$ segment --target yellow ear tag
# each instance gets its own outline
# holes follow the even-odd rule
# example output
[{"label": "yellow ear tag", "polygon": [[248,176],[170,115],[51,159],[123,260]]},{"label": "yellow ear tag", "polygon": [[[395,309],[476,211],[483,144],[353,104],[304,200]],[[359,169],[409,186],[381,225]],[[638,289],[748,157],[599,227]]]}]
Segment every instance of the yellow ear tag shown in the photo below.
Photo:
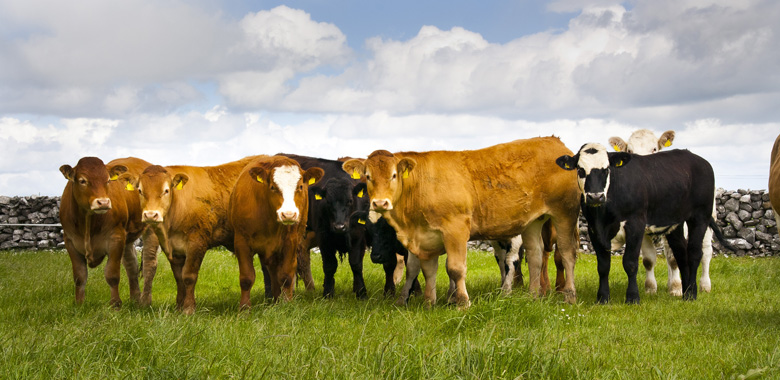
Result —
[{"label": "yellow ear tag", "polygon": [[621,167],[623,164],[623,160],[621,160],[614,166],[617,167]]},{"label": "yellow ear tag", "polygon": [[264,183],[264,182],[260,176],[257,176],[256,178],[258,182],[263,183]]},{"label": "yellow ear tag", "polygon": [[133,185],[131,183],[127,183],[126,186],[126,190],[131,191],[135,190],[134,189]]},{"label": "yellow ear tag", "polygon": [[360,198],[362,198],[364,193],[363,192],[362,188],[361,191],[356,195]]},{"label": "yellow ear tag", "polygon": [[409,172],[407,168],[403,173],[402,177],[405,179],[409,178]]},{"label": "yellow ear tag", "polygon": [[175,188],[177,190],[182,190],[183,186],[183,181],[179,181]]},{"label": "yellow ear tag", "polygon": [[308,185],[312,185],[315,184],[316,180],[316,179],[312,177],[308,182]]},{"label": "yellow ear tag", "polygon": [[319,194],[315,194],[315,200],[322,200],[322,198]]},{"label": "yellow ear tag", "polygon": [[360,179],[361,177],[357,170],[358,169],[355,169],[352,174],[351,178],[356,179]]},{"label": "yellow ear tag", "polygon": [[614,150],[619,152],[620,151],[620,147],[617,145],[615,145],[613,146]]},{"label": "yellow ear tag", "polygon": [[115,174],[109,178],[111,179],[109,180],[114,181],[118,179],[118,174]]},{"label": "yellow ear tag", "polygon": [[667,147],[671,146],[672,143],[671,140],[667,140],[664,144],[665,147]]},{"label": "yellow ear tag", "polygon": [[364,224],[366,223],[365,220],[362,219],[358,219],[358,223],[361,224],[365,225]]},{"label": "yellow ear tag", "polygon": [[566,169],[571,169],[570,165],[567,163],[564,164],[565,168]]}]

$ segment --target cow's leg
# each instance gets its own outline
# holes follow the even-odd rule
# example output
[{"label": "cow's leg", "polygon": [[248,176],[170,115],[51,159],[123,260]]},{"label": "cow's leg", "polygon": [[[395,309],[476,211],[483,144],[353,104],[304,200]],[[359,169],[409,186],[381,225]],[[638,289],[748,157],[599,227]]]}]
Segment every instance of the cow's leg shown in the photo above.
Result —
[{"label": "cow's leg", "polygon": [[392,280],[394,285],[399,284],[403,280],[403,276],[405,271],[405,261],[404,256],[396,253],[396,262],[392,276]]},{"label": "cow's leg", "polygon": [[525,250],[529,271],[529,291],[534,296],[542,294],[543,290],[541,286],[541,276],[543,256],[542,253],[543,247],[541,235],[541,231],[544,221],[536,220],[528,225],[522,233],[523,245]]},{"label": "cow's leg", "polygon": [[396,262],[386,262],[381,265],[383,265],[383,269],[385,273],[385,280],[384,293],[385,297],[392,297],[395,295],[395,291],[394,274],[396,270],[397,264]]},{"label": "cow's leg", "polygon": [[[502,246],[500,242],[496,240],[491,240],[490,243],[493,248],[494,252],[494,256],[497,264],[499,268],[501,279],[501,287],[506,293],[511,292],[511,279],[507,282],[507,272],[509,271],[507,259],[507,252]],[[506,284],[509,282],[509,285]]]},{"label": "cow's leg", "polygon": [[251,301],[250,294],[256,278],[256,272],[254,266],[254,255],[246,239],[240,234],[236,233],[234,236],[234,253],[237,259],[239,268],[239,281],[241,292],[239,304],[240,309],[248,309],[251,305]]},{"label": "cow's leg", "polygon": [[627,276],[628,283],[625,302],[629,304],[638,304],[640,300],[637,281],[638,265],[639,256],[644,236],[645,221],[642,219],[630,219],[625,223],[626,246],[622,261],[624,270]]},{"label": "cow's leg", "polygon": [[[565,302],[572,304],[576,303],[576,293],[574,272],[579,241],[578,217],[579,213],[579,207],[563,213],[553,215],[552,220],[553,226],[557,234],[556,241],[556,254],[560,254],[562,265],[562,271],[565,272],[565,284],[561,290],[564,295]],[[609,257],[609,251],[605,248],[604,250]],[[607,282],[607,300],[609,298]],[[560,275],[560,267],[558,270]],[[607,274],[609,269],[607,267]]]},{"label": "cow's leg", "polygon": [[687,243],[684,235],[682,225],[666,236],[666,240],[678,266],[681,277],[681,289],[684,289],[687,281],[687,264],[688,260]]},{"label": "cow's leg", "polygon": [[438,257],[434,257],[427,260],[420,260],[420,266],[423,272],[423,275],[425,279],[425,285],[424,296],[426,303],[426,308],[435,305],[437,297],[436,292],[436,278],[438,267]]},{"label": "cow's leg", "polygon": [[599,288],[597,292],[597,303],[604,304],[608,303],[610,300],[609,275],[611,264],[611,253],[598,237],[594,231],[593,233],[589,225],[588,231],[590,240],[596,255],[597,261],[597,269],[599,276]]},{"label": "cow's leg", "polygon": [[312,274],[311,267],[311,255],[310,251],[307,246],[303,246],[299,251],[298,258],[298,265],[297,272],[299,277],[303,280],[305,288],[307,292],[315,290],[315,286]]},{"label": "cow's leg", "polygon": [[421,264],[419,258],[413,254],[408,254],[406,261],[406,277],[404,285],[401,290],[396,302],[396,306],[404,306],[408,301],[413,284],[416,281],[421,269]]},{"label": "cow's leg", "polygon": [[556,249],[554,252],[554,261],[556,268],[556,283],[555,290],[558,292],[562,292],[564,288],[566,283],[565,268],[563,262],[563,258],[561,254],[560,250]]},{"label": "cow's leg", "polygon": [[711,292],[711,282],[709,272],[710,264],[713,254],[712,241],[713,235],[713,231],[709,228],[707,228],[702,243],[702,260],[701,258],[702,273],[700,279],[700,285],[701,289],[705,292]]},{"label": "cow's leg", "polygon": [[363,274],[363,261],[365,253],[365,244],[362,242],[353,242],[349,254],[349,262],[353,276],[353,291],[356,295],[357,298],[363,299],[367,298],[367,291],[365,285]]},{"label": "cow's leg", "polygon": [[178,310],[181,310],[182,304],[184,299],[185,291],[184,283],[182,273],[186,257],[180,254],[175,254],[171,252],[170,264],[173,275],[177,285],[177,296],[176,301]]},{"label": "cow's leg", "polygon": [[139,268],[134,243],[132,242],[125,245],[123,253],[122,262],[128,277],[128,282],[131,300],[137,303],[140,303],[139,270]]},{"label": "cow's leg", "polygon": [[197,281],[200,268],[207,249],[206,247],[190,242],[186,260],[182,273],[182,277],[184,281],[185,289],[185,295],[182,307],[182,312],[187,315],[190,315],[194,313],[196,306],[194,291]]},{"label": "cow's leg", "polygon": [[676,258],[668,242],[667,237],[664,237],[663,244],[664,255],[666,258],[668,273],[667,289],[670,295],[677,297],[682,297],[682,282],[680,272]]},{"label": "cow's leg", "polygon": [[336,257],[336,250],[331,247],[324,247],[320,246],[323,265],[324,278],[323,291],[323,297],[330,298],[334,296],[335,288],[335,275],[338,265],[338,261]]},{"label": "cow's leg", "polygon": [[[447,255],[446,267],[450,280],[454,281],[455,286],[454,299],[460,308],[469,308],[470,302],[466,287],[467,263],[467,245],[470,234],[470,228],[468,222],[461,223],[457,222],[443,228],[442,237],[445,251]],[[424,272],[426,275],[426,294],[428,289],[427,281],[428,275]],[[427,270],[424,265],[423,270]]]},{"label": "cow's leg", "polygon": [[263,276],[264,288],[264,296],[266,300],[273,300],[273,291],[272,278],[270,273],[269,266],[265,264],[261,261],[261,272]]},{"label": "cow's leg", "polygon": [[549,252],[543,249],[542,252],[542,259],[541,263],[542,265],[540,273],[540,291],[542,294],[546,294],[550,291],[549,268]]},{"label": "cow's leg", "polygon": [[159,242],[154,231],[148,227],[143,236],[142,261],[142,271],[144,279],[144,284],[143,291],[141,295],[140,304],[144,306],[150,306],[152,301],[152,291],[153,281],[156,274],[158,262]]},{"label": "cow's leg", "polygon": [[698,289],[696,282],[697,273],[702,257],[702,247],[704,237],[708,228],[708,221],[694,219],[685,222],[689,226],[688,233],[689,231],[687,248],[688,260],[688,282],[683,281],[683,298],[687,300],[696,300]]},{"label": "cow's leg", "polygon": [[506,293],[508,286],[508,291],[511,291],[513,287],[518,286],[516,287],[523,288],[523,278],[520,266],[522,259],[522,236],[518,235],[510,240],[510,246],[507,252],[505,262],[507,277],[502,287]]},{"label": "cow's leg", "polygon": [[122,303],[119,293],[120,274],[121,270],[120,268],[125,246],[125,233],[123,229],[121,233],[116,231],[110,239],[108,260],[104,269],[104,276],[111,290],[110,305],[116,308],[121,307]]},{"label": "cow's leg", "polygon": [[643,264],[646,270],[645,289],[645,293],[655,294],[657,291],[657,283],[654,270],[657,260],[657,253],[651,237],[647,235],[644,235],[642,240],[641,249],[641,255],[643,259]]},{"label": "cow's leg", "polygon": [[77,252],[70,239],[65,238],[65,246],[71,260],[73,276],[75,288],[75,303],[79,305],[83,304],[85,297],[85,292],[88,275],[87,263],[85,257]]}]

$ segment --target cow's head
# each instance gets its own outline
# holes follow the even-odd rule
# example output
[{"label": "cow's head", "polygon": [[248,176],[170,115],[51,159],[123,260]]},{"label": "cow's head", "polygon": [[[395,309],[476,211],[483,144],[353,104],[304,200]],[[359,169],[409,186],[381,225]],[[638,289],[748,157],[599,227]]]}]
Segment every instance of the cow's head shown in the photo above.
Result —
[{"label": "cow's head", "polygon": [[670,130],[663,133],[660,138],[656,138],[655,134],[651,131],[646,129],[641,129],[632,133],[627,143],[619,137],[610,137],[609,143],[615,151],[622,152],[631,153],[639,155],[646,155],[658,152],[664,148],[671,146],[675,136],[675,132]]},{"label": "cow's head", "polygon": [[308,209],[308,186],[314,184],[321,179],[324,173],[320,168],[310,168],[304,172],[294,160],[283,158],[272,166],[259,165],[249,168],[249,174],[264,193],[269,205],[276,213],[278,222],[287,225],[292,225],[300,222],[302,211]]},{"label": "cow's head", "polygon": [[396,253],[401,253],[405,250],[398,240],[396,232],[390,224],[376,212],[368,211],[356,211],[352,216],[353,223],[365,224],[367,230],[371,237],[370,241],[371,251],[370,257],[372,262],[377,264],[396,263]]},{"label": "cow's head", "polygon": [[139,177],[135,177],[127,172],[119,177],[125,184],[127,191],[137,191],[140,197],[140,202],[142,209],[142,222],[149,224],[156,224],[164,222],[167,217],[176,192],[183,190],[189,179],[188,175],[181,173],[173,174],[163,167],[158,165],[153,165],[146,168]]},{"label": "cow's head", "polygon": [[350,221],[350,215],[355,209],[354,190],[355,185],[352,180],[341,177],[334,177],[329,179],[325,182],[311,188],[314,198],[309,201],[314,202],[316,207],[327,222],[331,231],[338,233],[345,233],[349,231]]},{"label": "cow's head", "polygon": [[[96,157],[85,157],[80,159],[75,168],[68,165],[62,165],[59,169],[65,178],[72,183],[72,192],[77,204],[79,208],[90,214],[103,214],[111,210],[112,206],[109,194],[108,186],[111,176],[103,161]],[[117,165],[113,170],[119,172],[128,170],[123,166]]]},{"label": "cow's head", "polygon": [[556,164],[566,170],[576,170],[578,175],[578,183],[583,195],[583,199],[586,205],[593,206],[600,206],[606,202],[610,183],[610,170],[621,168],[631,160],[631,155],[624,152],[608,153],[605,147],[597,143],[589,143],[582,146],[577,154],[574,157],[566,155],[560,157],[556,160]]},{"label": "cow's head", "polygon": [[398,158],[388,151],[380,150],[374,152],[364,161],[353,159],[343,163],[343,169],[354,178],[358,179],[362,177],[366,179],[367,190],[370,197],[370,209],[382,213],[393,209],[394,205],[401,196],[403,181],[408,180],[416,165],[416,160],[409,158]]}]

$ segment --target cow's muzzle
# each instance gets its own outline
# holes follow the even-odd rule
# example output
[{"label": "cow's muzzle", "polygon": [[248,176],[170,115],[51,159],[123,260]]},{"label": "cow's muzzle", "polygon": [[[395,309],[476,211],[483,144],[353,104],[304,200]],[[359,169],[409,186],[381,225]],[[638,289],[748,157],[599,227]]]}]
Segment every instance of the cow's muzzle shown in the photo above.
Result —
[{"label": "cow's muzzle", "polygon": [[92,212],[96,214],[104,214],[113,208],[112,207],[110,198],[95,198],[92,202],[90,207]]},{"label": "cow's muzzle", "polygon": [[147,211],[145,210],[142,215],[142,222],[147,223],[161,223],[163,222],[163,218],[162,214],[158,211],[154,210]]},{"label": "cow's muzzle", "polygon": [[371,204],[371,209],[372,211],[381,212],[392,210],[393,208],[392,202],[388,199],[387,198],[383,199],[372,199]]},{"label": "cow's muzzle", "polygon": [[590,205],[595,207],[600,206],[606,202],[606,195],[603,191],[598,193],[587,193],[585,194],[585,198],[586,204]]},{"label": "cow's muzzle", "polygon": [[293,211],[292,209],[287,211],[280,211],[277,213],[279,222],[285,225],[292,225],[298,222],[299,218],[299,214],[297,210]]}]

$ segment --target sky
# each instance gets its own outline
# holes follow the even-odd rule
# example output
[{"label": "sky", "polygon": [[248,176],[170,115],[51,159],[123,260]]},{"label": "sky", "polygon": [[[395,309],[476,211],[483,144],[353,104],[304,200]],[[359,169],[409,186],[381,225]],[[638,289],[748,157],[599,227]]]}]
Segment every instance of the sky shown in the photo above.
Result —
[{"label": "sky", "polygon": [[585,0],[409,1],[381,2],[350,0],[323,1],[175,0],[80,0],[73,2],[49,0],[0,0],[0,196],[60,195],[66,181],[57,169],[88,155],[107,161],[132,155],[160,165],[215,165],[255,154],[293,153],[332,159],[344,156],[365,157],[374,150],[411,151],[477,149],[516,139],[556,135],[574,152],[586,142],[606,144],[610,136],[628,137],[635,129],[676,130],[673,148],[688,149],[711,162],[718,186],[729,190],[767,188],[770,150],[780,131],[780,4],[774,0]]}]

